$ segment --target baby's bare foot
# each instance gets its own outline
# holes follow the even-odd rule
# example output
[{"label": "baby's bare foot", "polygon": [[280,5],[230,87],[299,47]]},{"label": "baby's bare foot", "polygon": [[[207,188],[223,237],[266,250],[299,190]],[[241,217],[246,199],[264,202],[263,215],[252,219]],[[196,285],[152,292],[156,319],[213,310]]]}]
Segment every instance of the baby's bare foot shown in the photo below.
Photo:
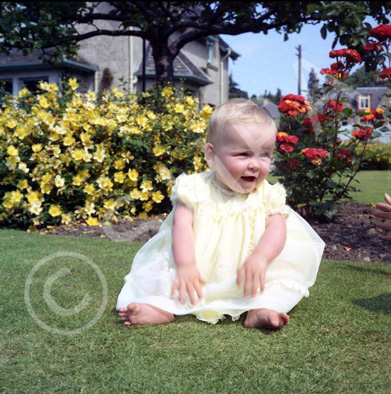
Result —
[{"label": "baby's bare foot", "polygon": [[135,303],[131,303],[125,308],[123,307],[118,309],[118,313],[122,321],[124,321],[124,325],[135,325],[158,324],[163,324],[172,322],[174,319],[174,315],[170,313],[148,304]]},{"label": "baby's bare foot", "polygon": [[268,309],[257,309],[248,311],[246,319],[243,325],[248,328],[265,328],[275,330],[281,329],[285,325],[289,324],[289,317],[287,314]]}]

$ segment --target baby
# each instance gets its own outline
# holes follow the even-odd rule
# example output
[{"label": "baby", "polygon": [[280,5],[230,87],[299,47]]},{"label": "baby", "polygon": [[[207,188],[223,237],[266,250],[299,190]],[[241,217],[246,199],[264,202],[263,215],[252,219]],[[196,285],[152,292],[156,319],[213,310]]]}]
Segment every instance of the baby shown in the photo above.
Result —
[{"label": "baby", "polygon": [[175,315],[194,314],[198,319],[212,323],[216,323],[227,315],[236,320],[247,311],[244,327],[278,329],[289,323],[288,313],[308,292],[308,288],[314,284],[324,247],[324,243],[304,220],[285,204],[285,191],[281,184],[271,185],[265,180],[269,172],[276,138],[276,129],[274,123],[267,113],[250,100],[234,99],[215,109],[209,122],[205,155],[210,171],[198,174],[180,175],[172,189],[173,210],[162,225],[158,234],[145,244],[136,255],[130,273],[118,298],[117,309],[125,325],[142,324],[159,324],[173,322]]}]

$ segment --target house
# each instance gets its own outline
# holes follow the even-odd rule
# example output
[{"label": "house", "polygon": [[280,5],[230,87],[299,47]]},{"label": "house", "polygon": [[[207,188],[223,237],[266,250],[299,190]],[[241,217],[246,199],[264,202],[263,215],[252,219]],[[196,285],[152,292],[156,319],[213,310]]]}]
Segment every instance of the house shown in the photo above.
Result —
[{"label": "house", "polygon": [[[40,51],[34,51],[31,55],[24,57],[20,51],[13,50],[10,55],[0,54],[0,80],[5,91],[15,95],[24,85],[33,91],[40,80],[59,84],[63,78],[77,77],[81,91],[93,90],[97,92],[108,88],[121,87],[131,92],[141,92],[143,85],[143,77],[146,90],[155,83],[155,68],[150,46],[147,41],[143,52],[143,38],[129,36],[97,36],[80,42],[80,48],[78,52],[78,59],[65,59],[55,66],[43,61],[39,56]],[[183,47],[174,62],[174,77],[176,86],[182,86],[189,90],[202,103],[207,103],[217,106],[228,99],[228,73],[229,58],[236,60],[240,55],[218,36],[209,36],[189,43]],[[117,22],[105,21],[100,23],[101,28],[115,29]],[[99,8],[110,7],[107,3],[97,2]],[[79,33],[87,32],[88,28],[80,26]],[[143,72],[143,53],[145,54],[145,72]]]}]

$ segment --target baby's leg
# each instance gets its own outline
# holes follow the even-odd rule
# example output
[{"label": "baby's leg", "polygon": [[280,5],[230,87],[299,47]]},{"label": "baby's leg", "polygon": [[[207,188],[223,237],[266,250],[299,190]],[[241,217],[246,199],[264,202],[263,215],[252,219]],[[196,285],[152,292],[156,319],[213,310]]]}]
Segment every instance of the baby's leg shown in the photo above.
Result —
[{"label": "baby's leg", "polygon": [[135,325],[158,324],[163,324],[172,322],[174,319],[174,315],[170,313],[148,304],[136,303],[131,303],[125,308],[123,307],[118,309],[118,313],[122,321],[124,321],[124,325]]},{"label": "baby's leg", "polygon": [[265,328],[274,330],[281,329],[285,325],[289,324],[289,317],[287,314],[269,309],[256,309],[248,311],[244,326],[248,328]]}]

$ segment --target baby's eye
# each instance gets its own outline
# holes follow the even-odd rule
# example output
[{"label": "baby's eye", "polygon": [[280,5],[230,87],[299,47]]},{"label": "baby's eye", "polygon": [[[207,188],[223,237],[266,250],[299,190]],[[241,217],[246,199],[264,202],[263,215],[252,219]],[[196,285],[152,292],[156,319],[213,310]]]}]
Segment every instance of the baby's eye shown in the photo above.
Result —
[{"label": "baby's eye", "polygon": [[270,158],[271,156],[272,155],[268,152],[265,152],[261,153],[260,157],[263,158]]},{"label": "baby's eye", "polygon": [[246,152],[240,152],[242,153],[238,153],[237,156],[247,157],[248,155],[248,153]]}]

